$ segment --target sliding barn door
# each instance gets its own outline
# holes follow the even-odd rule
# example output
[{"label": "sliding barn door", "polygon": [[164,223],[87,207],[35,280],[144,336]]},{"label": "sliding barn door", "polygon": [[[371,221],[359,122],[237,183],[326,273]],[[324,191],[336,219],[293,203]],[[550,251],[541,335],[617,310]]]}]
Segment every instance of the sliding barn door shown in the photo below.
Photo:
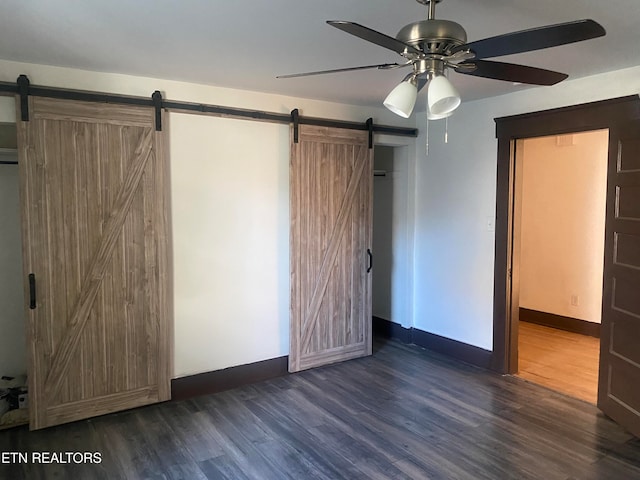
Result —
[{"label": "sliding barn door", "polygon": [[615,161],[609,160],[605,255],[604,286],[598,405],[605,413],[637,436],[640,436],[640,122],[634,122],[623,127],[610,129],[610,156],[615,152]]},{"label": "sliding barn door", "polygon": [[170,244],[167,165],[163,149],[163,133],[154,131],[154,109],[29,97],[29,121],[18,121],[25,274],[32,274],[27,286],[28,312],[30,426],[36,429],[170,399],[170,364],[171,318],[169,292],[169,248]]},{"label": "sliding barn door", "polygon": [[373,150],[368,148],[368,133],[359,131],[303,125],[299,126],[299,143],[291,143],[290,187],[291,203],[291,321],[289,367],[291,372],[371,354],[371,265]]}]

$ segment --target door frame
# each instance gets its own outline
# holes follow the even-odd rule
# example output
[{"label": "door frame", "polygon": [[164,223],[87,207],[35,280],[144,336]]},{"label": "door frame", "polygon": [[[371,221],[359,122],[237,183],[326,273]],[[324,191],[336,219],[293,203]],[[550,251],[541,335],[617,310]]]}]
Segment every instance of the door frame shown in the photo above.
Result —
[{"label": "door frame", "polygon": [[[517,266],[514,261],[518,246],[514,240],[514,220],[516,204],[515,146],[518,139],[575,133],[603,129],[610,129],[634,119],[640,119],[640,98],[637,94],[629,96],[512,116],[496,118],[497,156],[496,213],[494,269],[493,335],[493,349],[491,361],[491,368],[501,373],[508,374],[516,373],[518,368],[518,305],[513,300],[519,296],[519,282]],[[615,154],[610,148],[608,159],[609,164],[616,161]]]}]

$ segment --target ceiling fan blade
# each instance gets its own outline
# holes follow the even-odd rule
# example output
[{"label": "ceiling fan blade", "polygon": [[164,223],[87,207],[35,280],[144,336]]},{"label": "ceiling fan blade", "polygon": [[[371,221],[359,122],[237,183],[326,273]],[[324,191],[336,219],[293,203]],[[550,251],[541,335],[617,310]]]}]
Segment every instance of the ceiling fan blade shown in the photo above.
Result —
[{"label": "ceiling fan blade", "polygon": [[369,69],[378,69],[382,70],[393,69],[403,67],[410,64],[403,64],[391,63],[389,64],[383,64],[352,67],[343,68],[328,70],[300,73],[284,75],[277,76],[276,78],[292,78],[308,76],[336,73]]},{"label": "ceiling fan blade", "polygon": [[462,50],[469,49],[476,54],[477,59],[496,57],[548,48],[582,41],[603,36],[607,33],[602,26],[593,20],[586,19],[559,24],[547,26],[500,35],[462,45],[453,49],[453,53]]},{"label": "ceiling fan blade", "polygon": [[[455,69],[455,72],[482,77],[501,80],[528,84],[549,86],[560,82],[567,78],[567,74],[557,72],[528,66],[501,62],[482,60],[475,60],[459,64]],[[476,65],[475,71],[469,68],[472,65]]]},{"label": "ceiling fan blade", "polygon": [[396,52],[400,54],[409,53],[420,55],[422,52],[414,47],[404,43],[394,38],[366,27],[359,24],[347,21],[327,21],[328,24],[334,27],[365,40]]}]

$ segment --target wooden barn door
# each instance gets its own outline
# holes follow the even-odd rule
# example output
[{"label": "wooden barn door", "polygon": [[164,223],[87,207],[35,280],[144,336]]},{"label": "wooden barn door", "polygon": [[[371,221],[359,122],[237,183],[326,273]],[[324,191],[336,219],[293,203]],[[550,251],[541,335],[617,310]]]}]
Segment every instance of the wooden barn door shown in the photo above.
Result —
[{"label": "wooden barn door", "polygon": [[29,97],[29,121],[18,121],[19,153],[24,246],[24,270],[31,277],[26,285],[28,308],[30,427],[36,429],[170,399],[171,326],[169,261],[170,243],[167,164],[163,149],[163,133],[154,131],[154,109]]},{"label": "wooden barn door", "polygon": [[604,275],[604,285],[598,402],[599,409],[640,438],[640,120],[621,127],[611,128],[609,152],[615,157],[609,161]]},{"label": "wooden barn door", "polygon": [[290,187],[291,227],[291,316],[289,370],[293,372],[371,354],[371,260],[373,160],[373,150],[368,148],[368,132],[302,125],[299,128],[299,143],[291,143]]}]

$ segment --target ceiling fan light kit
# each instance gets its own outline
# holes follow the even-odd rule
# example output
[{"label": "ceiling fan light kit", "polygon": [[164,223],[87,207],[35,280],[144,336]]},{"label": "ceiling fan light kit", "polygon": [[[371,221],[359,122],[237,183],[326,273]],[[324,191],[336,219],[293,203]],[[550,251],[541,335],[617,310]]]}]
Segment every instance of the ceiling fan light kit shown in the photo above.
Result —
[{"label": "ceiling fan light kit", "polygon": [[399,64],[380,64],[320,71],[281,76],[277,78],[287,78],[368,69],[393,69],[411,66],[413,70],[385,99],[384,106],[401,117],[407,118],[411,115],[419,91],[427,85],[427,116],[428,120],[448,117],[461,103],[460,95],[445,75],[450,70],[463,74],[524,84],[551,86],[568,78],[566,74],[523,65],[485,60],[489,58],[533,51],[597,38],[606,35],[605,29],[595,21],[586,19],[504,34],[468,43],[465,29],[459,23],[435,18],[436,5],[443,0],[415,0],[419,3],[428,6],[427,19],[405,25],[394,38],[359,24],[347,21],[326,21],[329,25],[367,41],[394,51],[403,57],[406,62]]},{"label": "ceiling fan light kit", "polygon": [[417,98],[418,91],[417,82],[415,76],[411,75],[410,76],[394,88],[384,100],[383,105],[392,112],[404,118],[409,118],[414,108]]},{"label": "ceiling fan light kit", "polygon": [[453,112],[460,105],[461,101],[460,95],[448,79],[443,75],[439,75],[428,81],[427,94],[428,108],[432,115],[436,116],[445,115]]}]

